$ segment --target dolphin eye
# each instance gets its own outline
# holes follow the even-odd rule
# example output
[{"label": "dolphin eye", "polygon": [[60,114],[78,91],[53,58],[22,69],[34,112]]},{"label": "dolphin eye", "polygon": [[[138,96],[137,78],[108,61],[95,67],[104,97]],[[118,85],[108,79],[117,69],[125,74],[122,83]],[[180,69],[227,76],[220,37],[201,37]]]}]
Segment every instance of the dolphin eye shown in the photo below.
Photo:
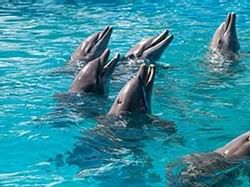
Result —
[{"label": "dolphin eye", "polygon": [[222,40],[220,38],[218,41],[218,48],[220,49],[222,46]]},{"label": "dolphin eye", "polygon": [[122,102],[119,98],[117,102],[119,104],[121,104]]}]

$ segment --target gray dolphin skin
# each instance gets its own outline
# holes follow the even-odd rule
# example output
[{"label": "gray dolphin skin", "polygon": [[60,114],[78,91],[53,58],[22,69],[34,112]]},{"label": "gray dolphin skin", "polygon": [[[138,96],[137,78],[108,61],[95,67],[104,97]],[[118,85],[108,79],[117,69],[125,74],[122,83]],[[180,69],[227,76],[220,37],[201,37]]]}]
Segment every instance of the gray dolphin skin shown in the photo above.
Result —
[{"label": "gray dolphin skin", "polygon": [[235,55],[237,55],[240,49],[240,45],[238,40],[236,28],[236,14],[234,13],[229,13],[226,18],[226,19],[217,29],[212,39],[210,47],[212,51],[220,52],[221,54],[227,58],[232,59],[230,58],[235,58]]},{"label": "gray dolphin skin", "polygon": [[160,59],[160,58],[162,54],[169,45],[173,39],[174,36],[173,35],[169,35],[169,31],[167,29],[160,34],[156,36],[143,40],[135,45],[134,47],[129,50],[125,56],[125,58],[135,60],[137,59],[142,60],[147,60],[154,61]]},{"label": "gray dolphin skin", "polygon": [[154,80],[155,72],[155,66],[151,64],[152,65],[148,66],[145,64],[141,64],[141,65],[135,77],[128,81],[118,94],[109,112],[108,111],[108,115],[117,115],[130,112],[135,112],[150,113],[151,111],[151,97]]},{"label": "gray dolphin skin", "polygon": [[236,158],[250,156],[250,131],[247,132],[237,137],[221,148],[218,149],[214,151],[220,154],[226,158]]},{"label": "gray dolphin skin", "polygon": [[73,82],[69,91],[74,93],[89,92],[101,94],[104,94],[107,89],[109,81],[114,69],[120,58],[120,55],[118,54],[115,55],[114,58],[107,62],[109,57],[110,51],[109,49],[106,49],[101,56],[90,62],[82,68],[82,70],[78,73]]},{"label": "gray dolphin skin", "polygon": [[[235,138],[228,143],[222,147],[217,149],[212,152],[204,153],[196,153],[186,156],[174,164],[167,167],[170,186],[179,186],[192,187],[197,186],[202,187],[215,186],[213,187],[228,186],[239,186],[239,183],[234,183],[236,178],[240,175],[250,176],[249,169],[250,147],[250,131],[248,131]],[[180,169],[177,175],[173,173],[177,168]]]},{"label": "gray dolphin skin", "polygon": [[95,59],[101,55],[107,47],[112,33],[112,27],[108,26],[101,31],[91,35],[85,40],[84,40],[72,55],[70,60],[70,64],[76,64],[80,61],[83,61],[88,62]]}]

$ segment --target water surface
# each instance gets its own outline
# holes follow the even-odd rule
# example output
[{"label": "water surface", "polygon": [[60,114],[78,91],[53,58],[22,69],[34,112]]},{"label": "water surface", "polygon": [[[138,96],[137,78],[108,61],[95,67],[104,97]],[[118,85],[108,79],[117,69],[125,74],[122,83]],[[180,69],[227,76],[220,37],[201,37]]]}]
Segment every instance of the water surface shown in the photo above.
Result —
[{"label": "water surface", "polygon": [[[15,1],[11,3],[3,1],[0,6],[0,101],[1,105],[0,116],[0,186],[102,186],[106,185],[113,186],[166,186],[166,165],[187,154],[210,151],[224,144],[234,137],[249,129],[250,95],[250,58],[249,54],[250,10],[249,1],[223,1],[209,0],[201,2],[188,0],[179,2],[164,0],[160,2],[152,1],[128,1],[104,2],[92,0],[85,3],[79,1],[75,2],[51,1],[31,3],[30,1]],[[82,140],[90,142],[93,130],[100,121],[98,116],[103,115],[108,111],[120,87],[119,80],[112,80],[108,98],[97,98],[91,95],[82,100],[77,100],[70,104],[59,101],[55,94],[67,92],[73,78],[71,74],[60,72],[65,66],[70,55],[83,39],[92,33],[100,30],[107,25],[111,25],[114,29],[109,46],[113,54],[117,52],[125,54],[130,47],[143,38],[157,34],[167,28],[176,37],[157,63],[170,65],[170,69],[158,68],[154,88],[152,102],[152,114],[163,120],[169,120],[175,123],[176,132],[173,136],[155,130],[150,138],[147,130],[145,137],[141,136],[142,129],[136,131],[138,138],[132,136],[134,148],[128,149],[121,147],[112,150],[118,155],[111,157],[94,170],[85,165],[84,170],[76,165],[71,165],[65,161]],[[237,25],[242,54],[239,63],[232,68],[216,71],[206,64],[206,56],[209,42],[215,29],[231,10],[237,13]],[[249,186],[249,182],[242,178],[240,186]],[[77,154],[87,155],[89,151]]]}]

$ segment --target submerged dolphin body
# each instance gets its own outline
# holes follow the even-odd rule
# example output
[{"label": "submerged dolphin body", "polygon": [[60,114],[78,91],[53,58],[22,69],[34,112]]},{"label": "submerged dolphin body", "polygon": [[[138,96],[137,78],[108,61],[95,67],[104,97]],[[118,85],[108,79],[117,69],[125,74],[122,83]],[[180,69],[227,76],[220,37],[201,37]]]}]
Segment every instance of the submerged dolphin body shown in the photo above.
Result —
[{"label": "submerged dolphin body", "polygon": [[119,60],[120,56],[119,54],[116,54],[115,57],[108,62],[110,51],[109,49],[106,49],[101,56],[93,60],[84,66],[81,71],[77,74],[73,82],[69,91],[70,92],[72,93],[90,92],[94,93],[103,94],[108,91],[108,87],[109,81],[115,67]]},{"label": "submerged dolphin body", "polygon": [[102,31],[95,33],[91,35],[85,40],[79,46],[72,55],[70,60],[69,63],[73,65],[77,65],[79,63],[84,62],[88,62],[95,59],[101,55],[107,48],[113,28],[109,26],[106,26]]},{"label": "submerged dolphin body", "polygon": [[238,40],[236,28],[236,14],[234,13],[229,13],[227,16],[225,21],[221,23],[221,24],[217,29],[215,32],[211,42],[210,48],[214,53],[218,53],[223,56],[226,60],[236,60],[238,56],[238,53],[240,49],[240,45]]},{"label": "submerged dolphin body", "polygon": [[169,31],[167,29],[160,34],[156,36],[143,40],[138,43],[132,48],[129,50],[125,56],[126,59],[139,60],[145,60],[154,61],[158,60],[161,56],[162,54],[169,45],[173,39],[173,35],[169,35]]},{"label": "submerged dolphin body", "polygon": [[[158,143],[164,147],[170,141],[176,142],[180,139],[175,136],[176,130],[172,123],[151,119],[147,115],[140,113],[133,113],[116,116],[107,116],[103,119],[92,129],[86,129],[76,143],[73,149],[65,154],[65,159],[63,154],[59,155],[62,158],[55,161],[60,164],[64,164],[66,162],[68,164],[77,166],[80,170],[77,175],[81,178],[90,178],[99,181],[101,186],[128,186],[128,180],[132,180],[136,186],[147,186],[147,180],[153,172],[149,170],[152,168],[152,159],[145,150],[145,145],[150,140],[157,139],[166,140]],[[114,182],[114,176],[116,179]],[[159,178],[161,177],[156,174]]]}]

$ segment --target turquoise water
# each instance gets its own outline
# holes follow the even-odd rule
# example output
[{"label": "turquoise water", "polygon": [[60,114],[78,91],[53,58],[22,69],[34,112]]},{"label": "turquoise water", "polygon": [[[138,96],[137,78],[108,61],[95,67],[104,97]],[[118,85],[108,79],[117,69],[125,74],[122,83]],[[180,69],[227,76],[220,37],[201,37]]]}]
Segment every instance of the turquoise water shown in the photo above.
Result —
[{"label": "turquoise water", "polygon": [[[0,104],[0,186],[126,186],[166,186],[168,182],[166,178],[166,165],[189,153],[210,151],[224,144],[241,133],[249,130],[250,95],[250,58],[249,53],[250,33],[250,7],[248,1],[225,1],[207,0],[203,2],[189,0],[177,2],[167,0],[156,3],[148,1],[105,3],[90,1],[88,3],[66,4],[62,2],[39,2],[31,4],[27,1],[17,2],[13,4],[4,2],[0,6]],[[152,134],[147,134],[147,138],[140,137],[140,130],[133,136],[131,146],[112,148],[115,153],[95,169],[88,167],[91,162],[87,156],[85,161],[86,165],[75,165],[67,163],[67,159],[80,142],[91,145],[91,138],[96,136],[94,129],[99,120],[98,116],[103,115],[108,111],[118,91],[122,86],[117,79],[112,81],[108,98],[89,95],[83,100],[78,100],[69,103],[58,100],[55,94],[66,93],[74,76],[63,71],[71,54],[83,39],[92,33],[100,30],[107,25],[111,25],[114,29],[109,46],[112,50],[112,54],[119,52],[124,55],[130,47],[142,38],[154,35],[167,28],[174,34],[175,38],[158,63],[171,65],[169,69],[158,68],[155,81],[152,100],[152,114],[163,120],[169,120],[175,123],[176,133],[172,135],[157,131]],[[239,63],[232,67],[217,70],[206,63],[206,56],[209,42],[215,29],[231,10],[237,13],[237,25],[242,54]],[[92,151],[93,158],[98,150],[98,148],[77,153],[85,155]],[[249,182],[242,177],[240,186],[249,186]],[[105,146],[100,148],[104,152],[109,150]]]}]

